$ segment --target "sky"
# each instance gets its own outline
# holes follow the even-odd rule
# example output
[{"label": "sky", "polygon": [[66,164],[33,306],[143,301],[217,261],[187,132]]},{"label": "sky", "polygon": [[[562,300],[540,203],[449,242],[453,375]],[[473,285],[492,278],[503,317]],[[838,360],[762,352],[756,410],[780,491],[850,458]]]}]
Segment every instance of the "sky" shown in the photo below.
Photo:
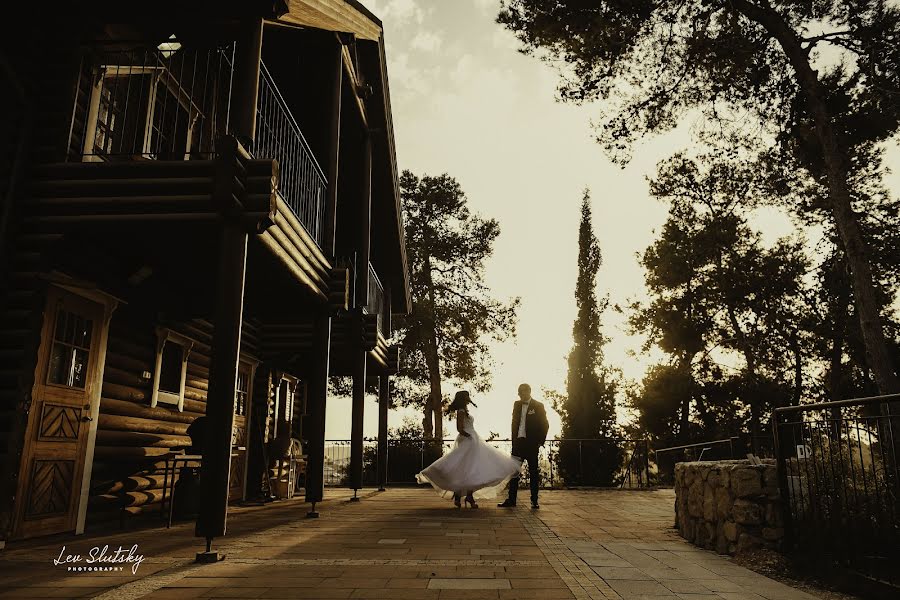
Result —
[{"label": "sky", "polygon": [[[473,211],[499,221],[501,231],[485,277],[496,298],[521,297],[517,339],[491,347],[495,366],[492,390],[475,396],[475,425],[483,437],[492,431],[507,437],[511,407],[519,383],[529,382],[540,400],[544,388],[563,389],[574,317],[578,222],[583,189],[590,188],[594,229],[604,255],[596,292],[609,296],[611,305],[644,298],[643,273],[637,257],[652,241],[666,217],[667,208],[648,194],[647,177],[654,174],[657,162],[690,145],[689,122],[671,133],[644,140],[635,149],[633,161],[623,169],[611,163],[593,137],[592,121],[600,116],[597,105],[577,106],[556,101],[557,72],[550,66],[516,51],[519,46],[513,35],[495,23],[499,0],[361,0],[383,22],[398,165],[419,175],[448,173],[459,181]],[[627,379],[638,380],[659,357],[639,355],[642,339],[627,334],[626,316],[609,310],[604,316],[604,333],[611,339],[604,351],[608,363],[621,369]],[[349,439],[349,398],[329,399],[326,434],[329,439]],[[773,241],[794,231],[786,216],[765,210],[755,219],[766,240]],[[377,405],[366,402],[365,436],[377,434]],[[390,426],[399,425],[405,415],[419,415],[411,411],[391,411]],[[550,436],[559,433],[559,417],[549,409]],[[452,396],[458,388],[446,384],[444,391]]]}]

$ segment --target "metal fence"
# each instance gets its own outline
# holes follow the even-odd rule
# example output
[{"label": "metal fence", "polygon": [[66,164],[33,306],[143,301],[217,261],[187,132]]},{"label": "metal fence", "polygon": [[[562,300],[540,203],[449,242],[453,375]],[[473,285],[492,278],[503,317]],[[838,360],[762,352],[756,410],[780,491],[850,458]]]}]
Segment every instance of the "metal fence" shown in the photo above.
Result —
[{"label": "metal fence", "polygon": [[326,179],[292,114],[265,65],[261,63],[256,124],[256,138],[253,144],[252,153],[256,158],[272,158],[279,162],[279,190],[287,203],[317,244],[321,246],[324,223],[324,199],[326,187]]},{"label": "metal fence", "polygon": [[656,449],[652,451],[654,456],[656,467],[656,481],[662,485],[674,485],[674,478],[675,464],[679,462],[732,459],[737,456],[739,437],[730,437],[721,439]]},{"label": "metal fence", "polygon": [[900,585],[900,576],[896,568],[900,553],[900,480],[896,437],[900,413],[891,413],[890,403],[900,402],[900,395],[895,395],[779,408],[774,412],[773,425],[782,498],[786,499],[785,519],[789,546],[807,552],[822,554],[873,577]]},{"label": "metal fence", "polygon": [[155,45],[131,43],[99,44],[85,48],[80,69],[76,98],[73,107],[67,156],[69,160],[108,161],[144,158],[163,160],[186,160],[192,157],[207,158],[214,152],[215,139],[227,132],[232,80],[233,45],[197,48],[184,46],[174,38]]},{"label": "metal fence", "polygon": [[[608,484],[628,488],[648,487],[650,474],[648,441],[643,439],[551,439],[539,451],[541,488],[552,488],[596,485],[597,461],[600,455],[613,456],[614,476]],[[387,463],[387,484],[392,485],[416,485],[415,475],[452,448],[455,440],[446,438],[440,445],[428,440],[412,438],[405,439],[389,438],[388,442]],[[325,440],[325,486],[347,486],[351,452],[349,440]],[[364,440],[363,461],[363,486],[377,486],[377,439],[368,438]],[[510,439],[488,440],[491,445],[505,453],[511,453],[512,443]],[[530,483],[526,468],[519,485],[526,486]]]}]

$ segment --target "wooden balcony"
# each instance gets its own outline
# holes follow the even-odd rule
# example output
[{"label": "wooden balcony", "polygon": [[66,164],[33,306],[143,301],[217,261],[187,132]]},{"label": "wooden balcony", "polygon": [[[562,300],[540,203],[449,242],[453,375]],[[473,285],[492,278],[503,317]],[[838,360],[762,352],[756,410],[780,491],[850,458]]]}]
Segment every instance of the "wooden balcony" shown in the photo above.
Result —
[{"label": "wooden balcony", "polygon": [[[219,139],[229,134],[229,110],[234,82],[233,43],[211,48],[184,48],[177,40],[168,40],[156,46],[96,46],[88,49],[79,75],[68,146],[68,162],[109,163],[158,161],[163,162],[186,162],[207,161],[217,156]],[[275,161],[277,191],[315,244],[321,246],[322,240],[326,179],[292,113],[264,64],[260,64],[256,116],[256,138],[245,148],[250,158]]]},{"label": "wooden balcony", "polygon": [[[390,343],[390,306],[374,268],[369,264],[369,303],[357,309],[339,311],[332,320],[331,331],[331,374],[349,374],[353,353],[361,350],[366,352],[369,368],[373,373],[387,374],[396,373],[399,360],[399,349]],[[312,352],[314,335],[314,323],[306,318],[292,323],[282,322],[266,322],[261,329],[262,353],[266,357],[296,355],[299,351],[301,360],[308,359],[304,353]],[[352,273],[346,272],[344,282],[352,278]]]},{"label": "wooden balcony", "polygon": [[260,64],[255,122],[257,135],[250,144],[241,144],[228,134],[234,72],[233,44],[209,48],[183,47],[174,39],[155,46],[137,45],[95,46],[86,50],[77,82],[65,162],[40,165],[35,169],[26,220],[43,228],[115,227],[127,223],[214,221],[223,215],[238,216],[282,264],[322,302],[340,295],[332,289],[336,277],[323,250],[326,179],[289,108],[264,64]]}]

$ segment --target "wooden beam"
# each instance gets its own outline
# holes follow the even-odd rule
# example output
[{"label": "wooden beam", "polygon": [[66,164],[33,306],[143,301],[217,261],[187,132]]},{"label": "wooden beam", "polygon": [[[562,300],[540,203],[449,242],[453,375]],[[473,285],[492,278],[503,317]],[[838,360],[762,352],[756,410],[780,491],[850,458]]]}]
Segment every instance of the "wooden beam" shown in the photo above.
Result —
[{"label": "wooden beam", "polygon": [[230,123],[231,131],[243,145],[252,148],[255,134],[263,29],[263,19],[248,19],[242,26],[236,43],[233,76]]},{"label": "wooden beam", "polygon": [[326,405],[330,364],[331,330],[331,318],[326,313],[316,319],[314,329],[312,373],[308,380],[307,417],[309,425],[309,437],[307,449],[306,500],[311,506],[308,516],[313,518],[319,516],[315,509],[315,504],[323,500],[324,488],[324,457],[326,414]]},{"label": "wooden beam", "polygon": [[382,375],[379,379],[379,409],[378,432],[377,465],[377,478],[380,491],[384,491],[387,481],[388,439],[388,412],[390,405],[390,380],[388,376]]},{"label": "wooden beam", "polygon": [[333,261],[335,249],[336,221],[340,146],[341,112],[341,106],[343,78],[343,45],[338,36],[335,36],[334,54],[331,58],[332,62],[331,117],[329,132],[330,147],[328,152],[327,177],[328,186],[326,196],[323,249],[328,257]]},{"label": "wooden beam", "polygon": [[[351,452],[349,470],[349,487],[356,491],[362,488],[363,470],[363,436],[366,371],[366,352],[362,350],[354,350],[352,373],[353,382],[352,387],[351,432]],[[358,498],[354,492],[354,500]]]},{"label": "wooden beam", "polygon": [[[355,315],[360,321],[358,326],[362,328],[364,324],[362,309],[368,302],[368,288],[371,230],[372,149],[371,140],[367,132],[365,136],[362,171],[362,194],[360,200],[360,226],[358,247],[356,276],[357,294]],[[358,491],[362,486],[363,464],[363,427],[367,354],[364,339],[359,339],[357,348],[353,350],[353,380],[350,475],[350,487]]]},{"label": "wooden beam", "polygon": [[362,173],[362,192],[360,200],[359,215],[360,229],[358,233],[358,262],[356,266],[356,292],[355,306],[360,309],[368,304],[368,290],[369,266],[371,247],[371,218],[372,196],[372,147],[371,138],[367,133],[364,141]]},{"label": "wooden beam", "polygon": [[369,129],[367,114],[364,99],[359,95],[360,87],[363,83],[356,72],[352,56],[348,47],[343,45],[342,52],[344,70],[347,74],[353,95],[355,99],[358,112],[364,128],[367,130]]},{"label": "wooden beam", "polygon": [[203,446],[203,482],[200,509],[195,534],[206,539],[208,553],[213,538],[224,536],[226,528],[234,412],[234,398],[237,380],[240,352],[248,234],[239,221],[229,218],[222,226],[216,286],[208,402],[206,408],[205,440]]}]

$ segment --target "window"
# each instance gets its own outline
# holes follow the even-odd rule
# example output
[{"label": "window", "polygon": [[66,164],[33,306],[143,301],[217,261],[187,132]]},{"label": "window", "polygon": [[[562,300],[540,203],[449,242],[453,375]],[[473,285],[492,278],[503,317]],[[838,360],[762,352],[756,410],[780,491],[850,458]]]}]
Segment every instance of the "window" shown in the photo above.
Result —
[{"label": "window", "polygon": [[53,339],[48,368],[47,381],[50,384],[83,389],[85,385],[85,381],[90,349],[93,321],[77,314],[59,308],[57,312]]},{"label": "window", "polygon": [[246,416],[248,406],[249,384],[251,375],[250,368],[242,365],[237,376],[237,383],[235,393],[235,403],[234,412],[236,416]]},{"label": "window", "polygon": [[151,406],[155,407],[159,404],[167,404],[176,406],[179,411],[183,410],[185,384],[187,365],[190,352],[194,342],[188,338],[165,328],[157,328],[158,339],[156,361],[151,402]]},{"label": "window", "polygon": [[99,107],[94,139],[93,154],[106,156],[113,153],[117,141],[121,144],[121,136],[122,110],[115,98],[109,86],[104,86],[100,91]]},{"label": "window", "polygon": [[180,393],[182,364],[184,363],[184,348],[180,345],[176,343],[167,341],[164,345],[161,360],[161,366],[159,380],[159,390],[174,394]]}]

